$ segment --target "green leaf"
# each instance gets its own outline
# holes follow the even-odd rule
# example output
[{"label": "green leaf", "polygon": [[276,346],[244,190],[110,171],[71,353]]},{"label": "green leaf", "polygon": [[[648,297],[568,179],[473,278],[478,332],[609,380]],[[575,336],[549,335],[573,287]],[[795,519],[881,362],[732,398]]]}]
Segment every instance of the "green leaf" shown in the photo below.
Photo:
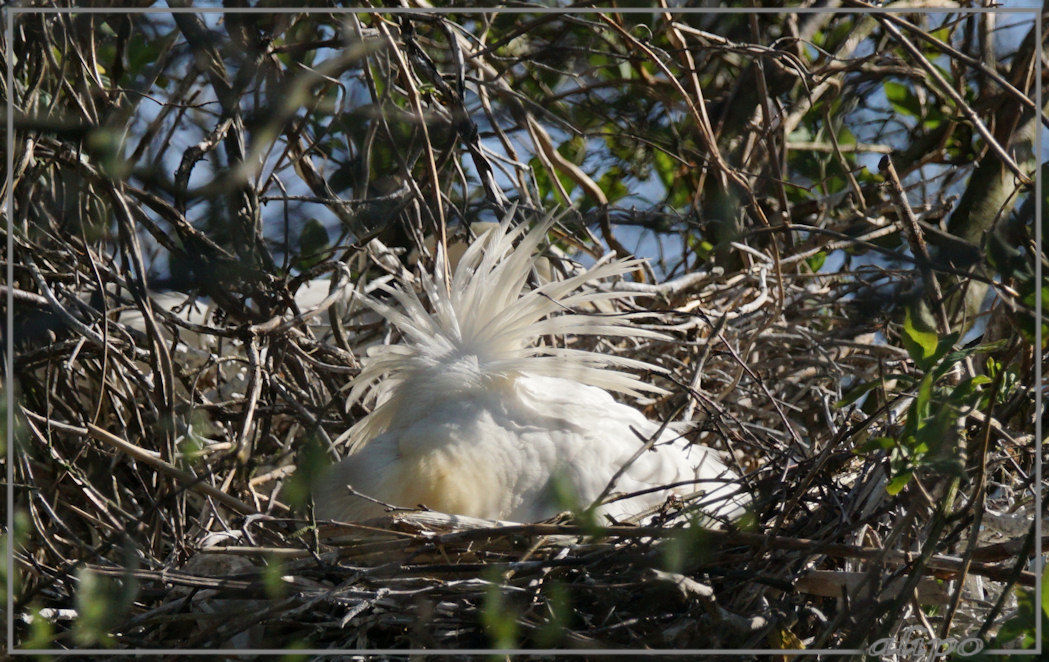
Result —
[{"label": "green leaf", "polygon": [[818,272],[825,262],[827,255],[825,251],[820,251],[815,254],[807,258],[806,257],[806,262],[812,272],[814,273]]},{"label": "green leaf", "polygon": [[1049,567],[1043,570],[1043,574],[1041,580],[1041,594],[1042,612],[1043,618],[1049,615]]},{"label": "green leaf", "polygon": [[929,417],[932,400],[932,394],[933,380],[931,375],[926,375],[919,384],[918,391],[914,402],[912,408],[917,417],[917,423],[916,430],[921,429],[925,420]]},{"label": "green leaf", "polygon": [[686,241],[690,249],[696,254],[699,259],[704,260],[708,260],[714,251],[715,246],[710,242],[704,239],[700,235],[689,233],[686,237]]},{"label": "green leaf", "polygon": [[854,449],[854,454],[860,454],[873,452],[881,450],[892,450],[896,445],[896,441],[888,437],[876,437],[870,439],[860,447]]},{"label": "green leaf", "polygon": [[950,431],[957,421],[960,414],[954,406],[943,405],[936,410],[935,414],[928,417],[919,428],[914,439],[919,443],[915,447],[916,455],[922,455],[934,449],[938,450],[950,436]]},{"label": "green leaf", "polygon": [[[546,167],[538,157],[534,157],[530,163],[537,189],[541,199],[548,202],[561,200],[560,192],[555,186]],[[559,173],[555,173],[557,180],[570,196],[576,186],[572,179]],[[584,198],[591,208],[596,203],[588,198]]]},{"label": "green leaf", "polygon": [[920,365],[924,364],[925,360],[935,354],[939,343],[939,338],[935,332],[919,328],[916,324],[910,308],[908,308],[903,325],[902,341],[905,348],[914,362]]},{"label": "green leaf", "polygon": [[926,357],[918,366],[927,371],[934,366],[935,379],[938,379],[952,369],[956,363],[967,355],[963,352],[957,352],[950,354],[960,336],[956,331],[938,339],[935,349],[931,356]]},{"label": "green leaf", "polygon": [[711,550],[713,546],[709,534],[704,527],[708,525],[703,517],[698,515],[689,517],[689,522],[691,526],[677,530],[665,542],[661,549],[663,569],[669,572],[682,573],[686,568],[711,562]]},{"label": "green leaf", "polygon": [[538,194],[540,199],[547,202],[551,200],[554,193],[553,190],[552,182],[541,160],[537,157],[533,157],[529,163]]},{"label": "green leaf", "polygon": [[661,182],[668,191],[671,189],[676,179],[676,169],[677,161],[664,151],[660,149],[656,149],[653,153],[653,161],[656,172]]},{"label": "green leaf", "polygon": [[[964,348],[957,351],[946,354],[941,360],[937,357],[933,360],[940,360],[940,363],[934,372],[937,379],[948,372],[958,362],[975,353],[989,353],[1003,349],[1008,344],[1008,340],[1003,339],[1001,340],[982,344]],[[951,337],[957,338],[957,334],[951,334]]]},{"label": "green leaf", "polygon": [[903,114],[915,117],[920,117],[922,113],[921,103],[910,87],[894,81],[888,80],[883,83],[883,88],[887,99],[894,109]]},{"label": "green leaf", "polygon": [[204,457],[205,441],[190,427],[186,434],[177,444],[178,453],[177,457],[179,465],[184,468],[188,468],[200,461]]},{"label": "green leaf", "polygon": [[[943,27],[932,31],[928,34],[932,38],[949,45],[951,33],[949,27]],[[931,49],[930,52],[935,55],[939,55],[940,51],[936,49]]]},{"label": "green leaf", "polygon": [[962,406],[971,400],[973,396],[979,393],[977,387],[981,384],[987,383],[992,380],[984,374],[977,377],[966,379],[961,382],[953,388],[948,400],[957,406]]},{"label": "green leaf", "polygon": [[947,118],[940,107],[930,105],[927,110],[926,117],[923,119],[922,126],[925,130],[930,132],[940,127]]},{"label": "green leaf", "polygon": [[894,496],[900,493],[911,479],[913,475],[913,471],[906,471],[893,478],[886,486],[886,493]]}]

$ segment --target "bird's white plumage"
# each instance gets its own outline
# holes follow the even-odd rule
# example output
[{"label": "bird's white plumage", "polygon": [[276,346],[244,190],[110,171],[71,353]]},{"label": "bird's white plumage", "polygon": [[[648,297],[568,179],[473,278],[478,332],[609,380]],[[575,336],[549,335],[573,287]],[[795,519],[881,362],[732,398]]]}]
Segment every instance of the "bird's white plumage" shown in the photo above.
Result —
[{"label": "bird's white plumage", "polygon": [[[531,289],[527,282],[536,251],[553,222],[543,222],[526,234],[506,221],[478,238],[462,256],[449,283],[443,277],[443,258],[439,252],[436,276],[420,275],[422,298],[410,287],[384,287],[393,300],[367,302],[401,332],[402,343],[372,347],[349,398],[374,404],[374,410],[344,435],[351,451],[315,492],[316,514],[323,519],[358,521],[383,514],[383,503],[407,507],[422,504],[444,512],[493,519],[524,521],[549,517],[562,509],[565,489],[584,507],[599,496],[620,468],[630,463],[614,484],[614,492],[628,493],[692,481],[688,484],[604,504],[598,511],[621,519],[664,501],[671,491],[684,494],[701,490],[721,496],[707,513],[734,516],[742,503],[725,481],[735,477],[709,448],[691,445],[631,407],[613,400],[608,390],[631,394],[659,389],[622,369],[660,370],[644,362],[539,342],[547,336],[599,335],[660,338],[661,334],[639,327],[632,316],[575,313],[570,310],[598,301],[631,297],[631,293],[600,291],[586,285],[636,269],[638,260],[602,260],[585,272]],[[630,461],[647,439],[660,434],[653,448]]]}]

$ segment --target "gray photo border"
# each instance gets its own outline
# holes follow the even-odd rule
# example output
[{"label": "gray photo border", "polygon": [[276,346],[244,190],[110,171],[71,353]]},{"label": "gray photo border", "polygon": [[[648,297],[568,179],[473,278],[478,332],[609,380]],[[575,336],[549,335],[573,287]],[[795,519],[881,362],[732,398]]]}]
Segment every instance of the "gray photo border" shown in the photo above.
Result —
[{"label": "gray photo border", "polygon": [[[6,44],[6,82],[9,93],[6,103],[6,171],[7,197],[3,204],[7,214],[6,283],[13,282],[13,200],[14,116],[11,95],[13,88],[13,45],[14,17],[22,14],[209,13],[320,13],[341,14],[388,13],[392,14],[497,13],[517,14],[658,13],[684,14],[701,13],[724,14],[750,13],[763,14],[801,14],[834,13],[863,14],[885,13],[1034,14],[1036,34],[1043,34],[1042,10],[1039,6],[958,8],[926,7],[826,7],[674,8],[625,7],[619,8],[581,7],[562,8],[552,7],[472,7],[412,8],[398,7],[362,8],[316,7],[234,8],[212,7],[22,7],[12,4],[3,7]],[[300,654],[317,656],[334,655],[542,655],[656,656],[663,655],[865,655],[867,650],[855,649],[180,649],[38,649],[14,648],[13,582],[14,578],[14,471],[13,333],[14,305],[13,292],[8,288],[6,299],[6,359],[4,387],[6,391],[6,565],[6,652],[11,655],[227,655],[231,656]],[[1035,296],[1035,348],[1036,352],[1035,427],[1035,473],[1038,483],[1035,493],[1035,618],[1036,646],[1032,649],[985,649],[982,654],[1015,655],[1040,655],[1042,651],[1042,518],[1036,515],[1042,512],[1042,432],[1044,376],[1042,372],[1042,296]],[[1035,243],[1042,246],[1042,166],[1044,125],[1039,124],[1035,137]],[[1043,90],[1041,85],[1035,84],[1036,112],[1043,112]],[[1043,283],[1042,260],[1035,260],[1035,283]],[[1043,71],[1042,48],[1036,48],[1036,77]]]}]

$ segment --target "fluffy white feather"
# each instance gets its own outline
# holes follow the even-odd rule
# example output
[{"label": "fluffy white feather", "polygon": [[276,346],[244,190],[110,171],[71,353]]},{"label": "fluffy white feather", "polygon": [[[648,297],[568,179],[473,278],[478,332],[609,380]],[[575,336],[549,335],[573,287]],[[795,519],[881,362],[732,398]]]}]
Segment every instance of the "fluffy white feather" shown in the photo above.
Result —
[{"label": "fluffy white feather", "polygon": [[581,506],[589,505],[649,438],[661,434],[653,449],[632,461],[616,482],[615,492],[628,493],[684,482],[699,482],[608,503],[598,510],[621,519],[661,502],[672,492],[690,493],[700,489],[717,495],[710,514],[735,515],[741,502],[726,483],[735,477],[709,448],[689,444],[629,406],[616,402],[607,391],[631,394],[662,391],[623,369],[661,371],[649,363],[585,350],[551,346],[540,341],[549,336],[601,335],[660,339],[661,334],[637,326],[633,316],[571,312],[583,305],[635,295],[587,288],[587,284],[635,270],[639,260],[602,260],[581,274],[532,288],[527,284],[536,252],[554,221],[541,222],[528,232],[506,221],[479,237],[462,255],[449,282],[444,279],[444,257],[438,252],[435,278],[423,272],[420,279],[421,298],[412,287],[383,287],[393,300],[366,302],[400,332],[401,343],[372,347],[348,400],[374,403],[374,410],[340,438],[351,449],[315,493],[317,517],[354,522],[383,514],[381,503],[410,507],[420,504],[445,512],[492,519],[533,520],[558,513],[566,487]]}]

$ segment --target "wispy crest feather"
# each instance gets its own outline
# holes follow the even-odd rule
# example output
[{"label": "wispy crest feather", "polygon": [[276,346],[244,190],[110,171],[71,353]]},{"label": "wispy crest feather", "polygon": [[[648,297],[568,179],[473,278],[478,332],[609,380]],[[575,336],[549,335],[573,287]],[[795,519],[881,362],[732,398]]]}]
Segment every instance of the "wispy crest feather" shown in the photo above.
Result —
[{"label": "wispy crest feather", "polygon": [[573,312],[577,307],[596,302],[632,298],[636,293],[599,291],[584,286],[637,269],[642,260],[603,258],[584,272],[532,288],[527,284],[540,245],[557,218],[548,218],[527,231],[526,225],[512,226],[512,212],[501,224],[478,237],[462,255],[449,284],[445,278],[445,254],[437,248],[435,277],[424,271],[420,277],[421,298],[411,286],[381,286],[399,305],[367,297],[364,302],[391,323],[402,335],[400,343],[371,347],[347,402],[374,401],[377,408],[346,433],[354,447],[384,432],[395,417],[406,382],[422,373],[438,375],[467,359],[480,378],[511,377],[517,373],[567,378],[604,389],[635,395],[642,391],[665,392],[618,368],[663,372],[661,368],[642,361],[586,350],[543,345],[538,342],[545,335],[598,335],[663,339],[663,334],[636,326],[632,315]]}]

